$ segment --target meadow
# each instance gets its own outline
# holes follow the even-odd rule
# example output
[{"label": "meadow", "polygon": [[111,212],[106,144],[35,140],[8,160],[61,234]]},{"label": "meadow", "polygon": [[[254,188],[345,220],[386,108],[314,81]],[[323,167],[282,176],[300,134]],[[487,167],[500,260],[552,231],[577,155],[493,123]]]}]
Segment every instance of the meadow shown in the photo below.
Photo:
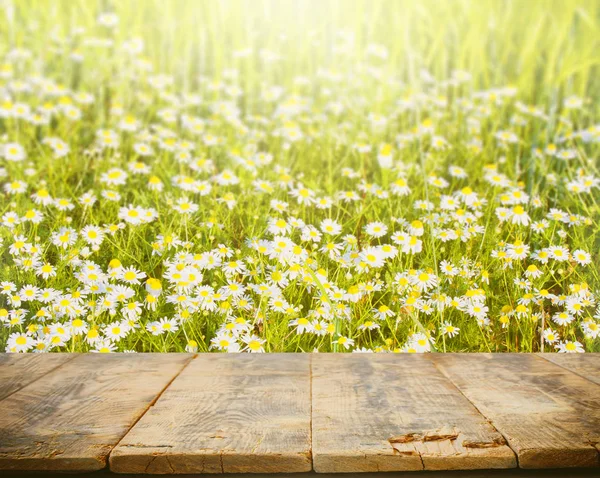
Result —
[{"label": "meadow", "polygon": [[567,352],[599,352],[600,166],[600,1],[422,1],[64,1],[4,0],[0,7],[0,349],[10,352]]}]

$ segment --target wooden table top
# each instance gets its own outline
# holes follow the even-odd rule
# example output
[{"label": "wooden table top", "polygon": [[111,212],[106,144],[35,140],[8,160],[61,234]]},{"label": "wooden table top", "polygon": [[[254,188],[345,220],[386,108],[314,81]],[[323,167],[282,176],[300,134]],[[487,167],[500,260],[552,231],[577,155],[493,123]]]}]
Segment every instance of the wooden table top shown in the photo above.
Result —
[{"label": "wooden table top", "polygon": [[146,474],[341,472],[502,469],[517,468],[587,468],[600,466],[600,354],[204,354],[0,354],[0,470],[85,472],[103,469],[119,473]]}]

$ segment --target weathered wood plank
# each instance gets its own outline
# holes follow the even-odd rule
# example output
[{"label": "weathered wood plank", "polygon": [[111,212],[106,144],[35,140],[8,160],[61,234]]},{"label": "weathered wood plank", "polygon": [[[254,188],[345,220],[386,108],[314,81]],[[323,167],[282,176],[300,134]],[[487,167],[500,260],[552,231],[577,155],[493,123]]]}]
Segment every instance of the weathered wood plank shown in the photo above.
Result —
[{"label": "weathered wood plank", "polygon": [[516,466],[515,455],[505,443],[503,438],[456,388],[435,367],[426,357],[421,355],[371,354],[354,354],[342,355],[320,354],[313,357],[312,407],[313,465],[316,472],[356,472],[461,469],[508,468]]},{"label": "weathered wood plank", "polygon": [[442,371],[498,430],[504,435],[511,447],[517,454],[520,468],[594,467],[600,465],[597,446],[600,442],[600,386],[572,373],[537,356],[524,354],[432,354],[431,358]]},{"label": "weathered wood plank", "polygon": [[76,354],[34,354],[30,353],[26,354],[8,353],[10,354],[0,354],[0,400],[5,398],[14,393],[70,360],[74,358]]},{"label": "weathered wood plank", "polygon": [[545,354],[538,354],[543,358],[577,374],[595,383],[600,385],[600,353],[570,354],[544,353]]},{"label": "weathered wood plank", "polygon": [[89,354],[79,356],[1,401],[0,426],[0,470],[49,470],[82,471],[103,469],[110,451],[153,401],[193,356],[186,354],[110,354]]},{"label": "weathered wood plank", "polygon": [[292,472],[309,471],[311,467],[310,444],[310,356],[278,354],[262,355],[230,354],[198,355],[170,386],[156,403],[120,442],[110,455],[110,471],[125,473],[197,473]]}]

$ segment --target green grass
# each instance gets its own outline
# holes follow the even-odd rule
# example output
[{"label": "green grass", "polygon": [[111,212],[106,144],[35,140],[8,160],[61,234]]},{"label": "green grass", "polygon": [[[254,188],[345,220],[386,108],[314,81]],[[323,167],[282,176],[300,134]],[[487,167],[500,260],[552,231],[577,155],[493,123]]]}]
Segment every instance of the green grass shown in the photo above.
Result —
[{"label": "green grass", "polygon": [[[262,350],[267,351],[456,351],[529,352],[580,347],[588,351],[600,351],[598,335],[599,186],[599,123],[600,3],[593,1],[193,1],[19,1],[0,12],[0,141],[7,157],[12,144],[22,146],[27,158],[17,162],[1,158],[0,278],[5,291],[0,297],[0,347],[7,350],[104,351]],[[342,229],[313,241],[291,224],[297,220],[317,228],[328,218]],[[131,205],[157,212],[152,222],[136,225],[123,220],[120,210]],[[398,254],[368,268],[372,249],[389,245],[399,248]],[[307,189],[317,198],[331,198],[329,208],[299,202],[294,193]],[[95,249],[82,237],[86,226],[97,226],[107,235]],[[565,246],[565,259],[538,260],[532,253]],[[393,233],[404,233],[423,243],[420,251],[409,251]],[[113,167],[128,173],[122,184],[110,185],[103,179]],[[39,189],[74,206],[66,211],[57,201],[33,201]],[[162,291],[151,305],[147,278],[160,279]],[[71,151],[59,158],[47,139],[60,138]],[[145,273],[138,284],[126,284],[123,267]],[[114,12],[120,21],[114,28],[97,21],[102,12]],[[174,208],[182,197],[199,207],[190,215]],[[205,255],[218,256],[223,245],[229,256],[213,269]],[[172,328],[153,335],[151,325],[165,317]],[[377,155],[391,145],[392,167],[387,168]],[[234,282],[247,289],[242,302],[227,285]],[[246,271],[226,272],[230,261],[244,262]],[[185,176],[197,189],[184,191],[175,182]],[[388,231],[379,238],[367,231],[380,222]],[[178,237],[177,247],[160,245],[160,236]],[[529,247],[520,258],[503,259],[503,253]],[[68,229],[76,241],[62,248],[61,235]],[[20,111],[27,109],[47,116],[45,124]],[[323,329],[297,333],[304,320]],[[80,203],[85,192],[98,198],[90,207]],[[37,225],[26,217],[33,208],[43,216]],[[130,52],[133,39],[142,39],[144,49]],[[284,233],[276,234],[268,226],[281,220]],[[188,157],[178,156],[185,143],[194,146]],[[41,289],[53,289],[55,296],[44,302]],[[268,191],[258,192],[255,181],[268,181]],[[417,201],[431,202],[431,211],[414,207]],[[549,221],[544,231],[534,231],[532,223]],[[577,250],[590,254],[590,264],[574,255]],[[448,262],[458,270],[451,278],[443,269]],[[289,203],[283,212],[273,207],[272,200]],[[456,335],[442,333],[447,324],[460,329]],[[152,155],[139,154],[140,143],[153,149]],[[439,231],[462,236],[444,242]],[[555,208],[565,213],[563,219],[548,217]],[[405,195],[397,190],[403,180],[411,187]],[[53,269],[54,276],[44,278],[43,264]],[[98,130],[110,130],[111,147]],[[223,173],[238,178],[232,185],[223,180]],[[544,330],[561,338],[543,341]],[[350,191],[359,200],[347,201],[341,197]],[[278,235],[287,236],[287,246],[278,246]],[[149,183],[159,180],[164,189],[153,190]],[[273,158],[261,165],[258,152]],[[29,301],[26,286],[38,287]],[[527,225],[512,218],[526,213]],[[425,291],[418,282],[435,280]],[[140,162],[141,175],[128,169]],[[328,242],[341,253],[327,253]],[[569,310],[566,323],[556,315]],[[89,104],[79,93],[93,95]],[[453,165],[465,174],[451,174]],[[201,195],[198,186],[211,188]]]}]

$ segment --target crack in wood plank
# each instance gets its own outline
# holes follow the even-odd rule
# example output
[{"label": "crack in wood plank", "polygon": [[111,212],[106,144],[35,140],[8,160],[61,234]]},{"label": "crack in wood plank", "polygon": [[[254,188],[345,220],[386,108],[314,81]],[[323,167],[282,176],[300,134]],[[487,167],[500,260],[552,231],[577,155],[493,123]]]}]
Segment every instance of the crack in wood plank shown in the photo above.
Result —
[{"label": "crack in wood plank", "polygon": [[[449,469],[508,468],[517,466],[515,456],[508,446],[501,444],[503,438],[456,388],[423,356],[400,356],[383,354],[366,356],[359,354],[338,356],[320,354],[313,357],[313,467],[317,472],[404,471]],[[464,440],[473,443],[496,443],[498,446],[478,447],[463,447]]]},{"label": "crack in wood plank", "polygon": [[458,437],[460,432],[455,426],[445,426],[443,427],[431,430],[427,430],[420,432],[412,432],[397,436],[391,437],[387,440],[392,444],[397,443],[406,443],[416,441],[426,442],[430,441],[449,440],[456,440]]}]

